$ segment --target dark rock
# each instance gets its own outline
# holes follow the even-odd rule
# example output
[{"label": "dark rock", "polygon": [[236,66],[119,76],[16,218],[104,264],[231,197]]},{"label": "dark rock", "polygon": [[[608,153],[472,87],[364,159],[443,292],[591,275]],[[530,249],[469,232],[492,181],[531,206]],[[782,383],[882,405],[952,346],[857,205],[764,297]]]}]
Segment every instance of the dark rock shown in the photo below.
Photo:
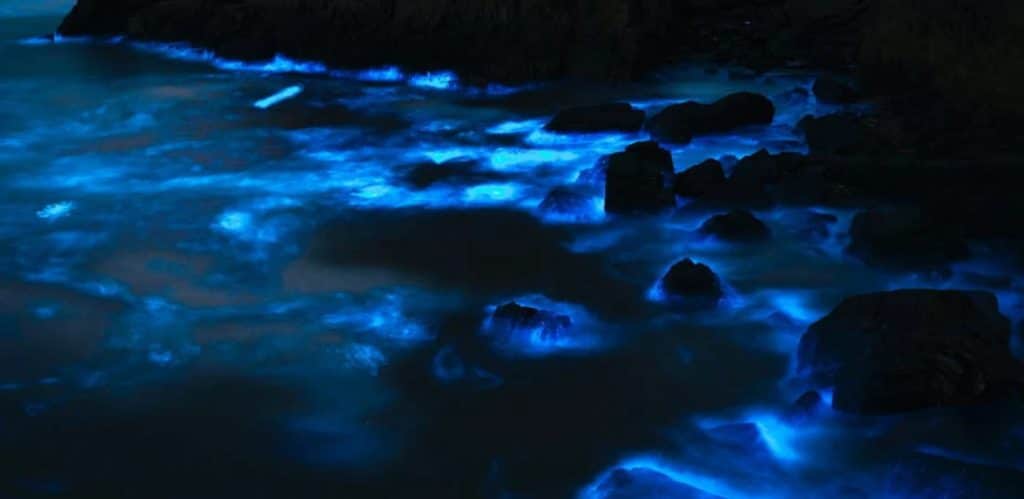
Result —
[{"label": "dark rock", "polygon": [[883,141],[876,133],[864,124],[863,120],[854,114],[846,113],[840,113],[818,117],[807,116],[799,122],[798,127],[805,134],[809,148],[813,154],[830,155],[850,155],[875,153],[883,148]]},{"label": "dark rock", "polygon": [[532,333],[537,332],[541,340],[553,340],[568,331],[572,325],[571,317],[511,302],[500,306],[496,309],[491,318],[491,327],[500,330],[513,334],[525,332]]},{"label": "dark rock", "polygon": [[737,163],[729,180],[729,187],[728,191],[733,200],[740,200],[756,203],[762,202],[770,198],[771,187],[779,183],[786,177],[791,177],[801,169],[805,163],[805,158],[799,154],[787,153],[773,155],[763,149],[754,154],[743,158]]},{"label": "dark rock", "polygon": [[559,186],[552,189],[538,207],[543,212],[559,216],[579,218],[587,218],[592,214],[594,207],[593,201],[595,196],[589,195],[585,192],[565,186]]},{"label": "dark rock", "polygon": [[735,166],[730,181],[746,185],[762,185],[779,183],[784,177],[791,176],[805,164],[805,158],[801,155],[794,153],[771,154],[763,148],[754,154],[742,158]]},{"label": "dark rock", "polygon": [[422,189],[438,183],[457,184],[466,184],[497,180],[503,177],[499,174],[481,169],[475,160],[465,160],[455,159],[440,164],[428,162],[413,165],[410,170],[406,173],[405,178],[409,184]]},{"label": "dark rock", "polygon": [[713,159],[709,159],[680,173],[676,174],[673,189],[675,194],[682,197],[699,198],[713,193],[722,189],[726,182],[726,178],[721,163]]},{"label": "dark rock", "polygon": [[667,274],[662,278],[661,287],[668,297],[677,299],[689,308],[697,309],[714,308],[724,296],[719,279],[707,265],[694,262],[690,259],[685,259],[672,266]]},{"label": "dark rock", "polygon": [[749,212],[736,210],[725,214],[716,215],[707,220],[700,228],[700,232],[707,235],[711,235],[719,239],[732,242],[757,242],[766,240],[771,237],[771,232],[765,224]]},{"label": "dark rock", "polygon": [[633,132],[639,131],[642,127],[645,119],[645,113],[627,103],[611,103],[565,109],[561,111],[545,126],[546,130],[557,132],[593,132],[610,131]]},{"label": "dark rock", "polygon": [[695,102],[688,102],[667,107],[649,120],[646,127],[655,139],[675,143],[689,143],[695,136],[724,133],[746,126],[771,124],[776,110],[769,99],[761,95],[748,92],[739,92],[727,96],[711,104],[703,104]]},{"label": "dark rock", "polygon": [[833,77],[823,76],[816,79],[813,85],[812,90],[816,98],[824,103],[845,104],[853,103],[861,99],[861,96],[851,85]]},{"label": "dark rock", "polygon": [[901,290],[848,297],[826,317],[811,325],[800,341],[798,356],[799,368],[820,383],[834,385],[833,408],[858,413],[888,413],[935,407],[977,404],[1016,392],[1024,379],[1021,366],[1009,353],[1010,323],[999,311],[996,296],[986,292],[923,290]]},{"label": "dark rock", "polygon": [[853,219],[850,230],[850,242],[846,250],[869,265],[916,270],[933,270],[945,268],[948,264],[968,258],[970,254],[967,242],[959,228],[952,226],[945,220],[918,209],[875,210],[858,213]]},{"label": "dark rock", "polygon": [[605,211],[611,213],[646,213],[655,212],[674,206],[674,199],[670,188],[674,172],[673,160],[670,153],[655,142],[641,142],[629,146],[625,151],[611,155],[608,160],[605,187]]},{"label": "dark rock", "polygon": [[797,424],[811,420],[822,411],[826,407],[825,402],[819,392],[811,390],[800,396],[784,413],[784,418],[791,423]]}]

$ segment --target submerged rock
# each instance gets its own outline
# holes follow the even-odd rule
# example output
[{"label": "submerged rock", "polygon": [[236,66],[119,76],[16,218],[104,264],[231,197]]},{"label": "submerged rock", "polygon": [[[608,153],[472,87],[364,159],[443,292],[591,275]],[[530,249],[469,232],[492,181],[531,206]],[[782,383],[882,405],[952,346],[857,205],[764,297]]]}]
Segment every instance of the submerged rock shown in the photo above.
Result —
[{"label": "submerged rock", "polygon": [[609,156],[605,182],[605,211],[611,213],[648,213],[655,212],[674,206],[674,200],[670,187],[674,172],[674,168],[671,154],[654,142],[640,142],[631,145],[623,152]]},{"label": "submerged rock", "polygon": [[823,384],[834,385],[833,407],[840,410],[859,413],[888,413],[934,407],[976,404],[1018,390],[1023,382],[1022,367],[1009,353],[1010,323],[999,311],[996,296],[986,292],[923,290],[901,290],[855,296],[846,299],[826,317],[811,325],[800,341],[798,356],[799,368]]},{"label": "submerged rock", "polygon": [[582,219],[592,218],[595,207],[594,202],[594,197],[585,192],[566,186],[559,186],[552,189],[538,207],[542,212],[562,217],[566,217]]},{"label": "submerged rock", "polygon": [[870,265],[886,267],[927,270],[945,268],[948,264],[968,258],[970,253],[966,238],[958,228],[945,220],[918,209],[906,208],[886,210],[874,210],[858,213],[853,219],[850,230],[850,241],[847,251]]},{"label": "submerged rock", "polygon": [[771,232],[763,222],[747,211],[737,210],[724,214],[715,215],[703,223],[699,230],[702,234],[710,235],[723,240],[733,242],[754,242],[765,241],[771,237]]},{"label": "submerged rock", "polygon": [[546,130],[557,132],[578,132],[582,133],[608,131],[633,132],[639,131],[642,127],[646,116],[644,111],[635,108],[628,103],[611,103],[598,105],[569,108],[561,111],[545,126]]},{"label": "submerged rock", "polygon": [[568,316],[511,302],[498,307],[493,314],[491,320],[492,328],[500,329],[511,334],[520,333],[538,334],[538,340],[554,340],[572,327],[572,319]]},{"label": "submerged rock", "polygon": [[700,198],[714,193],[721,190],[727,181],[721,163],[713,159],[709,159],[680,173],[676,174],[672,191],[678,196],[692,198]]},{"label": "submerged rock", "polygon": [[707,265],[695,262],[690,259],[685,259],[672,266],[661,282],[662,289],[668,297],[682,302],[687,308],[698,309],[715,308],[724,295],[719,278]]},{"label": "submerged rock", "polygon": [[675,143],[689,143],[695,136],[712,134],[725,133],[745,126],[770,124],[774,118],[775,108],[769,99],[761,95],[748,92],[740,92],[726,96],[711,104],[703,104],[695,102],[688,102],[667,107],[649,120],[646,127],[655,139]]}]

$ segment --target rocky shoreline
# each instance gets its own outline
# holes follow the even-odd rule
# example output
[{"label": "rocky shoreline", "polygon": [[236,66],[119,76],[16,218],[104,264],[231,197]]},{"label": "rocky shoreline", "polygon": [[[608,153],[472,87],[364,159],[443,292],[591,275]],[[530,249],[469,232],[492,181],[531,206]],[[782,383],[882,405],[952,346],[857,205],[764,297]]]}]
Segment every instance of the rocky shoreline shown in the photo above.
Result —
[{"label": "rocky shoreline", "polygon": [[[728,177],[713,160],[676,172],[671,155],[656,142],[639,142],[603,162],[606,213],[635,215],[672,209],[676,196],[732,210],[773,205],[860,207],[852,225],[847,252],[869,265],[909,272],[945,272],[950,264],[967,258],[975,246],[1012,255],[1024,266],[1024,204],[1017,191],[1024,174],[1024,64],[1024,6],[1007,0],[974,3],[963,0],[765,0],[757,2],[688,0],[500,1],[320,1],[80,0],[58,30],[63,35],[125,35],[136,40],[189,42],[230,58],[256,60],[279,54],[341,66],[398,64],[417,70],[452,69],[469,82],[515,82],[558,79],[631,80],[672,62],[715,61],[755,68],[804,67],[832,70],[853,82],[821,78],[813,90],[821,101],[872,103],[871,115],[837,114],[800,121],[811,155],[757,153],[739,161]],[[1021,392],[1024,368],[1009,353],[1009,326],[992,297],[964,292],[903,291],[850,298],[809,329],[800,348],[801,365],[815,371],[838,370],[819,377],[837,388],[835,407],[856,412],[889,412],[935,406],[976,404],[998,394]],[[563,110],[547,127],[559,133],[646,129],[658,142],[685,144],[695,136],[772,123],[775,108],[764,96],[740,92],[711,104],[677,103],[650,117],[620,102]],[[681,257],[662,283],[670,295],[706,308],[714,307],[723,295],[712,268]],[[717,218],[706,232],[739,244],[770,237],[749,213],[732,211]],[[559,187],[544,202],[553,207],[574,203],[572,189]],[[507,314],[548,317],[549,312],[505,308]],[[967,330],[943,330],[947,322],[963,325]],[[856,329],[859,340],[843,338]]]}]

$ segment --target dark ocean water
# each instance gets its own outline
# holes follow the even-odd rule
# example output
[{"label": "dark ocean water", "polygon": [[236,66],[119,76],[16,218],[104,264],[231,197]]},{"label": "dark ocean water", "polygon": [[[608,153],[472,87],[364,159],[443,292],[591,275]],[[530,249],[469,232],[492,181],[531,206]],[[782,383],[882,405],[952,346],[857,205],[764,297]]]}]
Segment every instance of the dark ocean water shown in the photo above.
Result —
[{"label": "dark ocean water", "polygon": [[[827,410],[799,421],[786,417],[786,408],[808,388],[791,370],[797,342],[805,328],[849,294],[905,287],[986,288],[998,293],[1002,311],[1016,322],[1024,313],[1021,282],[984,257],[960,266],[946,277],[885,274],[865,267],[842,253],[851,212],[820,208],[782,208],[757,212],[775,234],[770,244],[739,248],[702,238],[695,229],[714,212],[684,206],[670,214],[639,218],[605,216],[599,182],[590,201],[556,217],[537,206],[558,185],[586,186],[597,159],[647,137],[643,134],[556,135],[541,130],[547,118],[562,107],[621,99],[650,111],[688,98],[707,102],[739,89],[771,96],[779,111],[774,124],[671,148],[678,171],[711,157],[730,162],[757,151],[805,151],[796,123],[803,115],[835,112],[808,94],[815,74],[785,73],[751,76],[726,68],[676,68],[629,85],[587,86],[548,83],[519,88],[466,88],[448,74],[406,75],[396,68],[344,72],[284,59],[246,66],[178,46],[134,45],[114,40],[46,40],[70,2],[3,1],[0,8],[0,302],[0,497],[770,497],[1017,497],[1024,488],[1024,427],[1019,406],[924,411],[904,416],[854,417]],[[669,266],[686,256],[710,265],[727,285],[727,303],[712,313],[682,313],[661,299],[656,284]],[[566,314],[573,326],[556,338],[530,333],[506,339],[487,324],[490,310],[513,300]],[[839,222],[821,227],[820,213],[834,214]]]}]

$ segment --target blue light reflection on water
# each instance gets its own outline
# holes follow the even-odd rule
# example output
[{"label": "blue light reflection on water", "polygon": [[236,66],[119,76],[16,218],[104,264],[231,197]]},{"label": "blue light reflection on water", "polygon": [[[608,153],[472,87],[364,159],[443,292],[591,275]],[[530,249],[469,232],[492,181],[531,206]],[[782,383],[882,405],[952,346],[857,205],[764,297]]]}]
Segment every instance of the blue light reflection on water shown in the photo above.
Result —
[{"label": "blue light reflection on water", "polygon": [[[723,245],[702,244],[692,238],[693,220],[625,220],[580,212],[563,218],[540,212],[536,206],[553,187],[571,183],[601,157],[647,137],[643,134],[560,135],[541,130],[547,117],[513,111],[486,100],[518,89],[477,90],[461,87],[449,74],[409,75],[394,67],[347,72],[284,58],[253,64],[225,61],[181,46],[139,47],[178,59],[202,62],[233,74],[159,75],[168,81],[131,80],[122,96],[103,93],[68,115],[36,116],[18,102],[33,97],[11,91],[10,106],[28,125],[2,140],[3,185],[18,195],[4,200],[3,234],[18,234],[13,257],[3,261],[12,274],[120,303],[130,310],[116,317],[103,348],[128,353],[130,367],[115,369],[72,368],[64,379],[94,384],[143,383],[140,370],[172,374],[196,361],[229,362],[255,370],[279,372],[273,362],[282,352],[295,353],[297,368],[324,392],[339,392],[337,386],[325,387],[318,375],[336,370],[358,378],[379,378],[417,347],[430,350],[422,375],[448,383],[484,388],[500,386],[503,380],[470,358],[437,351],[432,293],[416,294],[360,274],[330,281],[330,286],[363,286],[356,293],[306,292],[301,286],[322,276],[305,274],[287,284],[277,282],[282,269],[301,256],[302,246],[287,250],[317,225],[338,215],[413,207],[437,209],[500,207],[524,211],[570,231],[565,246],[585,256],[602,255],[631,282],[649,283],[654,271],[693,250],[735,287],[740,303],[725,310],[723,322],[767,322],[768,339],[738,339],[745,348],[756,341],[778,342],[777,352],[790,352],[801,331],[832,304],[813,295],[826,285],[793,285],[788,276],[751,276],[744,263],[750,256]],[[212,299],[208,282],[190,282],[191,303],[170,295],[177,282],[148,283],[149,275],[109,277],[91,264],[125,239],[144,248],[215,258],[206,273],[227,275],[220,282],[230,294],[253,293],[252,303],[235,296],[225,304]],[[282,130],[269,126],[251,134],[252,99],[301,82],[307,90],[288,104],[302,106],[313,98],[341,102],[371,113],[391,110],[412,122],[409,128],[370,133],[361,123]],[[606,327],[581,306],[527,296],[516,300],[572,317],[573,329],[555,340],[532,332],[490,344],[511,363],[566,354],[595,355],[610,347]],[[699,139],[686,147],[671,147],[677,171],[709,157],[743,156],[762,148],[799,151],[804,147],[789,125],[808,111],[818,111],[808,98],[781,101],[779,126]],[[330,443],[317,449],[322,460],[350,465],[377,451],[375,437],[358,425],[321,415],[296,419],[292,431]],[[754,424],[770,454],[780,462],[805,463],[818,456],[803,445],[819,435],[796,430],[771,411],[754,412],[716,422]],[[766,497],[731,478],[667,459],[643,457],[623,462],[625,468],[648,469],[705,492],[733,497]],[[440,164],[459,159],[473,160],[486,176],[415,189],[403,177],[407,165],[425,160]],[[64,297],[47,297],[27,309],[37,321],[62,321],[69,307]],[[826,255],[802,255],[808,265],[840,261],[841,243],[815,243]],[[1020,318],[1019,283],[998,291],[1004,312]],[[650,112],[687,96],[690,89],[660,100],[636,101]],[[207,138],[182,132],[203,121],[223,127]],[[241,329],[246,342],[195,333],[202,326],[217,333]],[[260,147],[279,138],[291,148],[278,155]],[[699,348],[679,362],[707,368]],[[311,76],[341,77],[327,92]],[[771,223],[787,224],[788,213],[775,211],[764,214]],[[172,155],[189,144],[201,153],[187,159]],[[251,332],[272,319],[288,324],[267,326],[266,339]],[[716,82],[696,94],[724,93],[727,88]],[[33,40],[23,50],[52,50],[41,40]],[[959,286],[968,282],[959,278],[936,285]],[[8,158],[29,159],[7,170]],[[237,158],[249,160],[241,166],[221,166]],[[474,106],[461,106],[460,99],[479,99]],[[59,40],[62,45],[78,45],[86,40]],[[204,97],[203,106],[182,96]],[[842,220],[831,231],[844,232]],[[255,283],[238,275],[256,275]],[[211,154],[220,162],[203,162]]]}]

